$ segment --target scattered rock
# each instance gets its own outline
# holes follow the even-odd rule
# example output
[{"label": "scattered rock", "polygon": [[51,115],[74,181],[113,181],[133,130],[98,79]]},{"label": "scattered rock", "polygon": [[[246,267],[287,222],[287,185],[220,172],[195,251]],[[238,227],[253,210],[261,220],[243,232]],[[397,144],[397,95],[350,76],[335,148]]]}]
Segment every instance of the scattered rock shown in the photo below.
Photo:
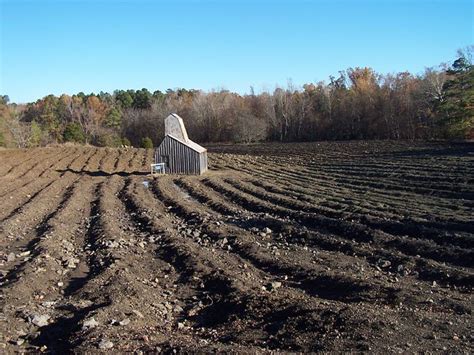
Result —
[{"label": "scattered rock", "polygon": [[382,268],[386,268],[391,266],[391,262],[389,260],[379,259],[378,261],[378,265]]},{"label": "scattered rock", "polygon": [[16,258],[15,254],[12,252],[13,253],[9,253],[7,257],[7,261],[9,262],[13,262]]},{"label": "scattered rock", "polygon": [[74,245],[70,242],[66,240],[63,240],[62,242],[63,246],[67,251],[72,252],[74,251]]},{"label": "scattered rock", "polygon": [[178,329],[183,329],[185,327],[184,323],[180,322],[179,321],[177,325]]},{"label": "scattered rock", "polygon": [[109,240],[105,242],[105,246],[108,248],[116,248],[120,245],[119,244],[117,241],[113,241]]},{"label": "scattered rock", "polygon": [[188,312],[188,316],[191,317],[192,317],[198,314],[200,309],[199,307],[195,307],[195,308],[189,310]]},{"label": "scattered rock", "polygon": [[263,229],[263,231],[265,234],[269,234],[273,232],[272,231],[270,228],[266,227]]},{"label": "scattered rock", "polygon": [[100,324],[93,318],[90,318],[83,321],[83,325],[82,329],[85,330],[94,328]]},{"label": "scattered rock", "polygon": [[125,326],[129,324],[130,323],[130,319],[128,318],[126,318],[121,321],[119,323],[120,326]]},{"label": "scattered rock", "polygon": [[76,258],[72,257],[65,257],[61,260],[63,260],[63,265],[71,269],[75,269],[80,262],[80,260]]},{"label": "scattered rock", "polygon": [[46,301],[41,304],[43,307],[50,308],[54,306],[57,302],[55,301]]},{"label": "scattered rock", "polygon": [[132,310],[132,311],[136,316],[140,318],[144,318],[144,315],[140,312],[137,310]]},{"label": "scattered rock", "polygon": [[102,339],[99,343],[98,345],[99,349],[109,349],[113,348],[114,344],[110,340],[104,339]]},{"label": "scattered rock", "polygon": [[271,282],[267,287],[268,289],[273,290],[274,290],[282,286],[282,283],[277,281],[273,282]]},{"label": "scattered rock", "polygon": [[36,314],[32,316],[30,322],[35,325],[39,327],[42,327],[48,325],[49,323],[50,316],[45,314],[43,315]]}]

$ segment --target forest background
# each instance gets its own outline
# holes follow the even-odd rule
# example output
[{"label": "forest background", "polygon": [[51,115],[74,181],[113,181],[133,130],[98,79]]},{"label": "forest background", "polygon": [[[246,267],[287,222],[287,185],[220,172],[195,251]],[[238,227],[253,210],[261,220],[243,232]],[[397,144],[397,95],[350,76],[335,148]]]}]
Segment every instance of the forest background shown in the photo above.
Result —
[{"label": "forest background", "polygon": [[249,94],[242,95],[226,90],[206,91],[184,88],[150,92],[145,88],[138,90],[117,90],[112,93],[103,92],[86,94],[82,92],[71,96],[64,94],[60,96],[48,95],[34,102],[23,104],[10,103],[8,95],[0,95],[0,146],[26,148],[69,142],[115,147],[124,146],[140,146],[149,148],[159,144],[164,134],[163,118],[174,111],[184,118],[190,137],[200,143],[221,142],[250,143],[255,142],[301,142],[322,140],[393,139],[474,139],[474,70],[473,61],[474,45],[458,51],[457,58],[453,63],[427,69],[421,74],[416,75],[408,72],[381,74],[368,67],[349,68],[340,72],[328,80],[296,87],[289,81],[285,87],[276,87],[274,91],[255,94],[252,87]]}]

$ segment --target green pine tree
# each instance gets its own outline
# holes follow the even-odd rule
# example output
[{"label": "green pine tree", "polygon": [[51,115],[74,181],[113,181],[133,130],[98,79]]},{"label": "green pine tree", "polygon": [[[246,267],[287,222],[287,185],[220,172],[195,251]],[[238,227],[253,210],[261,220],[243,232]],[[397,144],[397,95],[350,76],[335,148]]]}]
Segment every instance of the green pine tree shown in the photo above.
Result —
[{"label": "green pine tree", "polygon": [[462,56],[454,62],[452,66],[447,72],[449,77],[444,86],[444,100],[438,106],[438,110],[439,122],[447,137],[452,138],[473,138],[474,134],[474,66],[466,57]]},{"label": "green pine tree", "polygon": [[149,149],[153,148],[153,144],[152,140],[148,137],[144,137],[146,138],[142,138],[141,143],[142,148],[146,148]]}]

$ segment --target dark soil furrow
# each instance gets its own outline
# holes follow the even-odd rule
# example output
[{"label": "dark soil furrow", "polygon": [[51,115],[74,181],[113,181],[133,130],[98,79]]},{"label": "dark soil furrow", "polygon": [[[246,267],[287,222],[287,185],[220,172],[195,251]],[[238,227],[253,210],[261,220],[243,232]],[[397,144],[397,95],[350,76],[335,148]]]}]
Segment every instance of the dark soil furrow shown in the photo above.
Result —
[{"label": "dark soil furrow", "polygon": [[107,156],[107,148],[96,148],[97,152],[87,161],[82,170],[86,171],[87,172],[97,172],[101,171],[101,166],[100,166],[102,162]]},{"label": "dark soil furrow", "polygon": [[71,153],[66,155],[57,160],[52,164],[45,167],[41,167],[41,172],[30,170],[20,179],[15,179],[8,181],[8,182],[4,180],[2,181],[6,189],[0,189],[0,198],[2,198],[9,194],[13,193],[14,191],[28,187],[33,184],[37,182],[39,178],[43,178],[44,175],[48,173],[49,174],[52,172],[56,173],[56,169],[60,168],[64,163],[71,159],[73,155],[79,156],[83,153],[78,154],[76,149]]},{"label": "dark soil furrow", "polygon": [[[76,239],[69,239],[69,249],[73,251],[74,268],[64,279],[64,288],[62,293],[65,297],[56,307],[56,314],[53,321],[45,327],[40,328],[38,336],[32,340],[32,344],[40,347],[45,346],[53,352],[69,352],[80,345],[81,341],[74,336],[81,331],[84,320],[98,310],[108,305],[112,302],[106,295],[100,294],[96,297],[91,297],[85,292],[77,297],[87,283],[111,265],[111,259],[103,252],[103,248],[99,243],[100,234],[99,203],[101,196],[100,192],[104,183],[103,179],[98,180],[86,178],[88,186],[83,189],[88,192],[84,200],[87,204],[82,207],[83,212],[88,214],[87,218],[75,221],[82,228],[82,233],[78,235]],[[69,259],[68,264],[72,262]]]},{"label": "dark soil furrow", "polygon": [[57,173],[57,170],[62,169],[66,166],[68,165],[78,157],[82,155],[84,153],[80,152],[78,155],[78,150],[76,147],[71,153],[64,156],[58,160],[51,163],[48,167],[44,168],[38,176],[38,177],[42,177],[47,174],[56,173]]},{"label": "dark soil furrow", "polygon": [[[213,269],[219,270],[219,274],[210,274],[206,276],[201,276],[200,279],[209,280],[203,284],[206,289],[211,292],[217,297],[212,305],[203,310],[203,311],[196,320],[200,326],[219,326],[238,319],[239,316],[245,308],[256,307],[256,303],[261,307],[261,302],[272,294],[263,293],[263,300],[258,286],[249,288],[242,289],[248,282],[240,276],[230,271],[229,267],[223,268],[222,266],[212,265],[220,259],[215,255],[212,260],[205,264]],[[172,242],[173,253],[178,252],[181,257],[189,257],[188,251],[184,254],[178,250],[183,250],[176,243],[180,238],[174,237]],[[182,260],[175,266],[179,269],[188,270],[188,264]],[[200,248],[199,258],[204,256],[204,249]],[[193,269],[201,263],[192,262]],[[158,194],[158,199],[163,200],[159,192],[155,190]],[[188,240],[185,245],[190,245],[193,243]],[[200,268],[199,275],[203,272]],[[296,315],[288,315],[290,318]],[[191,275],[196,275],[194,271]],[[272,313],[276,312],[273,308]],[[231,262],[228,259],[227,263]],[[246,321],[253,321],[251,319]],[[220,314],[219,318],[216,317]],[[229,276],[224,275],[229,274]]]},{"label": "dark soil furrow", "polygon": [[28,159],[34,159],[31,156],[31,150],[27,149],[18,149],[13,152],[9,150],[4,150],[0,151],[0,160],[3,164],[0,164],[0,177],[4,176],[5,172],[9,170],[20,161],[24,161]]},{"label": "dark soil furrow", "polygon": [[[407,266],[411,267],[417,265],[415,274],[422,279],[431,281],[435,280],[447,284],[451,283],[462,287],[466,286],[471,287],[474,283],[473,275],[454,269],[431,263],[429,268],[424,268],[424,263],[419,263],[417,258],[402,256],[396,256],[382,249],[378,249],[373,246],[361,245],[352,241],[343,241],[339,238],[326,234],[317,233],[309,231],[302,233],[294,226],[292,222],[268,217],[263,217],[254,216],[253,218],[240,222],[238,226],[249,228],[252,226],[258,226],[259,228],[270,227],[276,230],[284,243],[288,242],[303,246],[310,245],[316,246],[325,250],[341,252],[346,255],[367,258],[369,261],[369,266],[377,267],[381,260],[387,260],[391,261],[393,265],[389,270],[396,273],[403,274],[407,273]],[[209,200],[206,204],[212,207],[216,205]],[[396,269],[400,267],[404,267],[403,272]],[[214,209],[216,212],[220,213],[220,208]],[[428,270],[434,273],[429,276]],[[273,237],[273,240],[280,239]],[[243,233],[233,233],[239,235]]]},{"label": "dark soil furrow", "polygon": [[83,155],[81,155],[75,159],[62,171],[60,176],[62,176],[68,172],[81,172],[88,163],[92,157],[96,154],[98,150],[96,148],[92,148],[90,149],[85,151]]},{"label": "dark soil furrow", "polygon": [[474,286],[474,235],[472,231],[474,165],[472,144],[437,142],[350,141],[341,142],[238,144],[208,144],[209,171],[202,176],[147,176],[154,157],[153,149],[80,147],[72,145],[20,150],[0,150],[0,279],[0,348],[6,353],[171,353],[368,352],[442,352],[469,353],[471,349],[472,293]]},{"label": "dark soil furrow", "polygon": [[140,153],[140,149],[136,149],[136,147],[133,151],[133,153],[128,162],[127,167],[132,170],[135,164],[136,163],[134,163],[137,158],[138,157]]},{"label": "dark soil furrow", "polygon": [[[15,265],[8,272],[2,281],[2,287],[9,286],[16,281],[25,268],[26,264],[33,262],[40,253],[38,249],[38,245],[41,240],[52,228],[50,221],[52,219],[62,211],[74,192],[77,184],[77,179],[74,183],[67,187],[58,205],[47,215],[40,222],[35,228],[34,233],[34,237],[27,242],[17,247],[20,251],[29,253],[27,258],[19,264]],[[12,248],[8,251],[12,252]]]},{"label": "dark soil furrow", "polygon": [[[409,215],[421,219],[431,218],[434,211],[446,214],[446,209],[439,210],[439,204],[432,208],[427,209],[431,203],[427,203],[423,201],[422,206],[420,201],[416,205],[410,202],[420,200],[411,196],[407,196],[402,199],[398,199],[392,196],[373,195],[370,191],[364,190],[357,192],[353,190],[348,190],[342,187],[329,185],[325,182],[318,182],[318,185],[312,185],[311,188],[314,191],[307,194],[331,199],[338,195],[338,204],[341,200],[342,205],[347,206],[347,209],[354,208],[360,208],[360,206],[366,206],[363,210],[367,209],[384,214],[388,212],[398,214],[402,220]],[[446,207],[451,219],[459,219],[458,215],[467,217],[468,208],[462,208],[458,205],[448,204]],[[284,188],[294,189],[296,185],[298,189],[302,189],[307,193],[304,185],[287,180],[285,183],[279,184]],[[357,199],[348,197],[356,196]],[[423,210],[417,207],[423,206]],[[374,214],[373,212],[368,214]]]},{"label": "dark soil furrow", "polygon": [[32,156],[18,163],[18,160],[15,161],[17,164],[12,165],[4,174],[0,176],[0,178],[7,177],[11,177],[9,176],[15,177],[14,173],[18,170],[20,170],[20,174],[21,174],[21,170],[26,169],[31,162],[38,162],[38,160],[41,162],[47,160],[50,155],[58,154],[55,150],[40,149],[35,156]]},{"label": "dark soil furrow", "polygon": [[[360,280],[328,274],[325,269],[318,269],[315,265],[295,266],[295,255],[286,256],[290,252],[284,251],[275,254],[271,254],[266,248],[256,247],[261,244],[256,240],[252,234],[240,228],[224,224],[220,227],[206,221],[206,216],[199,204],[185,199],[176,200],[160,193],[166,203],[172,206],[171,210],[188,220],[197,217],[201,220],[201,229],[217,241],[222,241],[227,235],[228,243],[232,248],[232,252],[237,254],[261,270],[281,279],[289,277],[289,281],[284,283],[290,287],[303,290],[311,295],[316,294],[315,289],[319,297],[347,302],[359,301],[368,301],[372,300],[361,294],[373,292],[372,286],[366,285]],[[384,299],[388,296],[382,296],[375,291],[377,300]],[[222,220],[223,216],[219,214],[214,216],[218,220]],[[347,290],[347,294],[340,291]],[[397,293],[392,289],[392,294]]]},{"label": "dark soil furrow", "polygon": [[[400,196],[413,195],[422,198],[427,195],[441,199],[460,199],[458,198],[472,199],[473,195],[469,192],[458,192],[450,190],[448,191],[439,189],[438,186],[431,187],[421,187],[411,186],[407,184],[401,185],[396,185],[384,180],[368,180],[364,179],[348,178],[341,173],[338,177],[336,174],[325,174],[322,172],[315,174],[308,175],[303,171],[300,172],[287,172],[284,174],[294,179],[299,179],[299,177],[304,176],[308,179],[314,180],[322,183],[325,181],[330,181],[331,183],[353,189],[364,189],[369,190],[373,193],[379,192],[377,193],[396,195]],[[270,168],[271,171],[278,173],[278,170]]]},{"label": "dark soil furrow", "polygon": [[4,214],[2,214],[1,221],[3,224],[7,220],[13,217],[22,210],[22,209],[33,201],[34,201],[37,196],[54,184],[57,184],[58,180],[53,180],[47,179],[51,181],[45,181],[47,182],[42,181],[39,188],[32,191],[29,189],[27,191],[31,193],[26,193],[23,198],[23,194],[20,198],[20,203],[14,203],[18,200],[13,200],[13,196],[10,199],[14,205],[10,207],[10,204],[6,204],[8,207],[3,210]]},{"label": "dark soil furrow", "polygon": [[70,277],[76,272],[77,252],[74,247],[75,237],[80,236],[85,227],[84,217],[80,212],[86,212],[87,204],[92,195],[91,183],[89,181],[79,180],[66,189],[58,208],[45,217],[36,228],[35,237],[29,244],[31,255],[30,259],[21,268],[21,272],[15,281],[6,284],[5,295],[8,299],[22,300],[27,306],[21,313],[14,315],[8,332],[15,330],[19,332],[24,328],[24,321],[31,320],[34,314],[48,314],[50,320],[46,326],[39,327],[36,332],[24,338],[30,351],[46,345],[50,351],[56,352],[70,349],[64,336],[70,327],[75,327],[74,321],[64,315],[70,313],[68,300],[64,298],[64,291]]},{"label": "dark soil furrow", "polygon": [[[246,181],[256,186],[278,194],[289,195],[293,198],[302,201],[336,209],[347,210],[357,212],[365,216],[370,216],[394,219],[403,221],[407,219],[407,210],[400,211],[400,208],[388,207],[385,201],[381,199],[377,200],[367,201],[364,196],[363,206],[361,203],[354,204],[352,200],[348,199],[348,194],[337,193],[333,190],[323,190],[313,186],[311,190],[310,189],[292,186],[291,187],[286,184],[282,185],[278,182],[272,184],[266,183],[263,179],[258,180],[251,178]],[[426,221],[427,213],[415,213],[410,210],[410,219],[427,223],[427,227],[431,223],[436,226],[436,224],[451,223],[455,222],[458,218],[440,218],[437,216],[433,216],[434,221]],[[460,211],[459,206],[452,206],[455,210]]]},{"label": "dark soil furrow", "polygon": [[408,238],[401,238],[379,231],[375,231],[359,223],[346,221],[323,216],[290,210],[270,203],[266,201],[230,186],[220,181],[217,183],[206,178],[204,182],[206,185],[223,194],[229,196],[234,202],[238,202],[248,209],[254,212],[263,212],[282,217],[290,216],[301,224],[313,230],[322,230],[326,232],[333,233],[349,240],[355,240],[366,243],[376,243],[384,247],[397,250],[409,255],[420,255],[441,262],[449,262],[455,265],[472,267],[472,251],[462,249],[458,247],[450,248],[445,248],[436,245],[432,242],[424,240],[415,240]]},{"label": "dark soil furrow", "polygon": [[[363,187],[353,184],[344,184],[336,181],[329,176],[322,179],[315,179],[311,177],[280,170],[276,170],[272,165],[267,165],[268,163],[259,164],[257,167],[254,162],[250,161],[243,166],[253,166],[252,169],[239,166],[238,169],[246,172],[252,175],[256,173],[261,174],[278,179],[284,179],[289,184],[303,187],[308,186],[308,182],[313,182],[312,186],[316,188],[320,187],[324,187],[332,192],[344,190],[349,195],[357,191],[366,198],[374,197],[383,200],[385,204],[391,205],[395,204],[396,208],[400,209],[401,205],[409,209],[413,209],[413,206],[407,206],[407,201],[413,200],[415,196],[406,193],[390,193],[390,199],[387,199],[387,191],[379,189]],[[429,199],[419,195],[416,196],[416,201],[423,201],[423,205],[431,205],[437,207],[441,205],[447,208],[452,208],[452,204],[445,202],[443,198],[437,198],[428,194]],[[235,168],[231,164],[229,167]],[[432,202],[436,199],[436,203]]]},{"label": "dark soil furrow", "polygon": [[118,167],[121,161],[123,161],[123,158],[125,150],[123,149],[119,149],[117,154],[115,158],[114,164],[112,170],[112,172],[116,172],[118,171]]},{"label": "dark soil furrow", "polygon": [[37,170],[41,170],[39,176],[40,178],[45,171],[49,171],[53,165],[59,161],[57,160],[65,159],[75,153],[73,152],[68,152],[67,149],[63,151],[58,151],[49,155],[47,159],[39,161],[32,165],[24,164],[24,171],[20,174],[13,177],[16,179],[23,179],[29,175],[33,173],[37,173],[36,169]]},{"label": "dark soil furrow", "polygon": [[454,245],[464,248],[474,248],[474,239],[469,237],[458,236],[454,233],[447,233],[446,230],[468,232],[472,229],[472,223],[468,222],[443,222],[445,223],[415,221],[409,218],[405,218],[397,221],[390,221],[388,216],[381,217],[367,214],[356,213],[352,211],[343,211],[333,208],[319,207],[314,204],[292,199],[280,192],[275,192],[254,185],[252,186],[241,180],[237,181],[230,179],[225,179],[226,182],[242,191],[279,206],[283,206],[292,210],[320,214],[332,218],[337,218],[355,220],[373,228],[382,230],[390,234],[401,235],[407,235],[413,238],[420,239],[429,239],[441,245]]},{"label": "dark soil furrow", "polygon": [[118,163],[118,158],[120,154],[120,150],[114,149],[112,150],[108,150],[106,155],[102,158],[100,165],[100,171],[102,171],[107,174],[111,174],[115,172],[115,165],[117,161]]},{"label": "dark soil furrow", "polygon": [[[346,185],[351,185],[364,186],[373,189],[380,189],[390,191],[399,191],[422,195],[430,194],[431,195],[449,199],[457,199],[461,198],[473,200],[474,199],[474,195],[469,189],[468,182],[461,184],[455,182],[451,185],[444,185],[437,183],[433,183],[433,185],[418,183],[408,182],[401,179],[394,180],[392,179],[369,179],[361,177],[347,175],[342,171],[338,173],[333,172],[329,173],[321,172],[309,174],[309,176],[323,180],[329,177],[334,181]],[[302,173],[306,175],[304,171]]]}]

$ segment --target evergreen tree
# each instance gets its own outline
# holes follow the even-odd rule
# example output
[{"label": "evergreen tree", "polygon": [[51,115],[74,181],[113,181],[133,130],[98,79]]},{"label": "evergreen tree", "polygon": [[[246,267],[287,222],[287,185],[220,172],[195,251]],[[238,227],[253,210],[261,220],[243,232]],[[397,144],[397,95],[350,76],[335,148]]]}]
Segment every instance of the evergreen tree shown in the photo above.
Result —
[{"label": "evergreen tree", "polygon": [[120,128],[121,124],[122,115],[120,111],[116,108],[112,108],[108,113],[105,120],[105,124],[107,127],[114,128]]},{"label": "evergreen tree", "polygon": [[153,144],[152,140],[148,137],[146,137],[141,140],[141,144],[142,148],[150,149],[153,148]]},{"label": "evergreen tree", "polygon": [[32,147],[36,147],[40,145],[42,140],[42,137],[43,133],[40,125],[35,121],[34,120],[31,124],[31,136],[29,146]]},{"label": "evergreen tree", "polygon": [[66,127],[64,131],[64,140],[68,142],[73,142],[84,143],[86,139],[84,132],[81,126],[77,123],[69,123]]},{"label": "evergreen tree", "polygon": [[451,68],[447,71],[449,77],[444,86],[444,100],[439,104],[438,109],[439,122],[449,138],[472,138],[474,135],[474,66],[470,61],[467,55],[461,55],[453,64]]}]

